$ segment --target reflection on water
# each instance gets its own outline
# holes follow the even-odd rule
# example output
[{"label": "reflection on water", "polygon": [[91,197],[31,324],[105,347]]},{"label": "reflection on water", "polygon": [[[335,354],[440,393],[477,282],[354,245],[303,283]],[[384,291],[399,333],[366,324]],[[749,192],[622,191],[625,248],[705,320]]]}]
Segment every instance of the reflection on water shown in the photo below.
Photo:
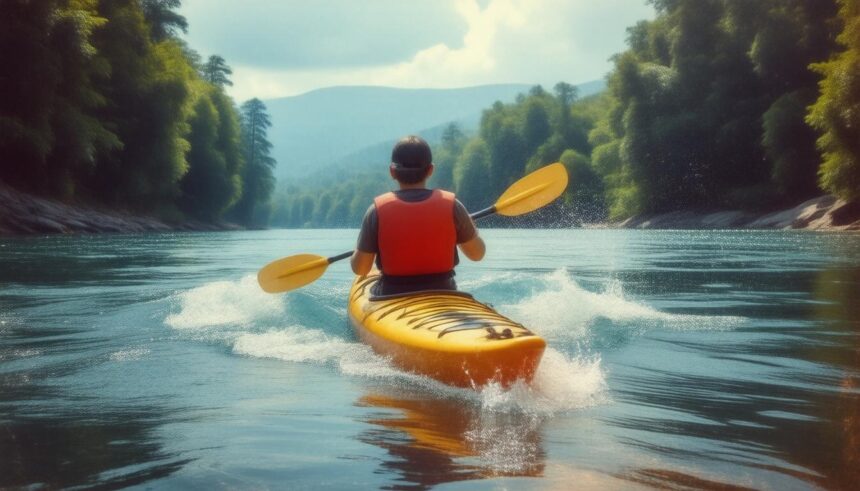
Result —
[{"label": "reflection on water", "polygon": [[628,481],[651,488],[682,491],[693,490],[718,491],[732,491],[753,490],[758,488],[744,486],[732,483],[705,479],[681,472],[663,469],[642,468],[634,471],[627,475],[618,476]]},{"label": "reflection on water", "polygon": [[505,476],[537,477],[543,474],[545,456],[540,437],[542,419],[538,416],[516,411],[499,411],[481,407],[479,402],[445,398],[427,393],[401,391],[384,393],[380,392],[363,395],[356,405],[380,409],[364,420],[372,426],[357,437],[360,441],[386,449],[388,456],[380,465],[380,471],[386,474],[392,473],[400,477],[388,489],[427,489],[440,483]]},{"label": "reflection on water", "polygon": [[346,326],[345,297],[352,274],[342,263],[312,285],[286,296],[262,296],[253,279],[258,265],[295,252],[337,253],[354,244],[355,230],[293,230],[207,234],[63,236],[0,240],[0,487],[124,487],[232,489],[430,489],[572,489],[856,489],[860,470],[860,235],[826,233],[584,230],[487,230],[493,251],[484,262],[462,264],[460,284],[549,339],[538,382],[528,390],[478,394],[446,390],[395,369],[358,342]]},{"label": "reflection on water", "polygon": [[159,428],[176,417],[172,410],[143,401],[126,400],[124,405],[108,406],[98,402],[102,393],[70,393],[57,379],[74,377],[85,371],[94,370],[111,359],[110,355],[93,354],[108,345],[107,341],[89,338],[82,329],[33,328],[4,321],[0,350],[0,443],[0,488],[34,486],[54,489],[75,486],[102,486],[115,489],[170,475],[192,460],[162,450],[163,441],[157,434]]},{"label": "reflection on water", "polygon": [[[711,340],[693,341],[663,341],[687,352],[711,353],[711,359],[723,361],[719,370],[707,375],[691,374],[691,368],[664,370],[640,367],[630,375],[619,377],[621,384],[613,393],[617,399],[637,406],[653,408],[659,416],[618,416],[607,419],[613,426],[628,430],[628,435],[622,438],[627,444],[664,457],[667,461],[704,460],[758,468],[783,474],[828,489],[855,489],[860,480],[860,347],[860,267],[825,269],[816,275],[811,302],[795,302],[794,307],[816,322],[815,329],[801,322],[786,335],[774,336],[773,329],[750,329],[751,342],[715,343]],[[703,479],[670,469],[633,468],[617,476],[639,484],[676,489],[729,489],[741,480],[737,476],[727,476],[724,481]],[[644,431],[660,436],[632,436]],[[691,444],[690,438],[698,439],[702,444]]]},{"label": "reflection on water", "polygon": [[817,278],[814,290],[815,298],[820,302],[816,306],[816,317],[830,326],[833,337],[826,342],[812,343],[806,358],[840,368],[839,397],[832,406],[822,408],[830,421],[841,422],[841,432],[837,430],[833,442],[837,450],[833,460],[822,470],[827,477],[818,481],[825,485],[847,489],[860,483],[860,267],[822,270]]},{"label": "reflection on water", "polygon": [[117,488],[144,482],[170,475],[191,461],[162,451],[160,442],[152,436],[156,428],[163,424],[163,413],[157,409],[138,408],[132,411],[117,410],[97,415],[84,413],[65,417],[36,417],[21,416],[13,422],[0,423],[0,487],[37,486],[51,488],[98,485],[102,487]]}]

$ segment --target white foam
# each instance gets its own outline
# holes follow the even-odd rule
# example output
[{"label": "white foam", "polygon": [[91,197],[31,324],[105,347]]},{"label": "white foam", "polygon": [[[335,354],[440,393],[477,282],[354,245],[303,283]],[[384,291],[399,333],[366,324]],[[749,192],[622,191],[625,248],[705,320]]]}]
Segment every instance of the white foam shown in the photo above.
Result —
[{"label": "white foam", "polygon": [[221,281],[211,283],[177,294],[180,311],[165,318],[165,324],[177,329],[199,329],[213,326],[236,325],[248,325],[259,319],[282,315],[285,309],[281,297],[265,293],[259,286],[254,275],[249,275],[238,281]]},{"label": "white foam", "polygon": [[109,359],[112,361],[129,361],[140,360],[151,352],[151,350],[144,348],[133,348],[131,349],[122,350],[114,352],[109,355]]},{"label": "white foam", "polygon": [[[375,354],[369,346],[331,333],[301,325],[283,326],[288,304],[283,297],[262,293],[252,275],[237,281],[214,282],[176,294],[179,310],[165,319],[167,325],[205,340],[225,343],[238,355],[276,359],[291,363],[308,363],[334,366],[343,375],[387,380],[394,384],[421,388],[441,397],[460,399],[495,415],[513,412],[541,415],[587,407],[607,400],[604,374],[598,357],[565,354],[552,348],[547,348],[532,385],[521,383],[507,389],[491,384],[478,390],[453,388],[426,377],[398,370],[385,358]],[[503,308],[516,320],[533,327],[542,335],[587,331],[590,320],[601,316],[617,319],[664,318],[668,315],[624,298],[620,288],[613,287],[602,293],[589,292],[577,285],[562,269],[540,279],[543,283],[536,293],[520,302]],[[333,308],[330,303],[342,300],[345,292],[338,290],[319,292],[325,299],[313,298],[320,308]],[[492,278],[518,282],[523,278],[505,273]],[[127,355],[116,353],[117,358],[124,359]],[[343,316],[339,307],[336,313]]]},{"label": "white foam", "polygon": [[557,270],[543,278],[544,287],[532,295],[515,304],[500,306],[501,311],[544,336],[558,336],[578,338],[587,335],[589,327],[594,320],[601,318],[616,322],[646,321],[650,324],[677,329],[723,328],[739,323],[743,318],[673,314],[661,312],[651,307],[626,298],[621,283],[617,281],[610,281],[602,292],[592,292],[583,288],[569,276],[565,269]]},{"label": "white foam", "polygon": [[531,384],[517,383],[507,390],[496,384],[488,385],[479,391],[480,402],[483,409],[502,412],[511,411],[521,411],[533,414],[548,414],[582,408],[604,403],[608,400],[605,379],[599,357],[584,358],[570,357],[552,348],[547,348]]},{"label": "white foam", "polygon": [[466,399],[488,411],[504,413],[514,411],[535,414],[548,414],[595,405],[606,401],[604,375],[598,358],[586,359],[571,358],[551,348],[547,349],[532,384],[518,383],[507,390],[496,384],[490,384],[478,390],[455,388],[425,377],[397,369],[385,358],[375,354],[369,346],[358,342],[351,342],[318,330],[292,326],[285,329],[271,330],[264,333],[246,333],[238,336],[232,344],[233,353],[254,357],[278,359],[287,362],[325,364],[334,366],[345,375],[379,379],[389,379],[395,383],[405,383],[423,388],[440,396]]},{"label": "white foam", "polygon": [[5,353],[0,353],[0,361],[32,357],[41,355],[42,351],[38,349],[28,348],[24,349],[14,349],[9,352]]},{"label": "white foam", "polygon": [[233,344],[233,351],[238,354],[255,357],[276,359],[289,362],[304,363],[329,364],[335,365],[343,374],[375,378],[386,377],[411,378],[416,376],[394,369],[385,358],[375,355],[370,347],[361,343],[348,341],[341,338],[329,335],[320,330],[303,328],[299,325],[279,330],[272,330],[258,334],[249,333],[238,336]]},{"label": "white foam", "polygon": [[511,421],[503,415],[489,414],[484,412],[471,419],[471,426],[463,435],[470,448],[474,450],[482,467],[498,474],[516,474],[527,473],[532,469],[536,470],[541,464],[541,450],[539,433],[541,418],[532,417],[520,418]]},{"label": "white foam", "polygon": [[520,281],[530,277],[523,273],[514,271],[494,271],[477,276],[467,277],[463,279],[458,278],[457,282],[458,288],[464,291],[472,291],[490,285]]},{"label": "white foam", "polygon": [[312,362],[325,363],[335,359],[351,344],[341,339],[333,338],[318,330],[306,330],[297,326],[282,330],[273,330],[260,334],[244,334],[239,336],[232,345],[235,353],[265,358],[272,358],[292,362]]}]

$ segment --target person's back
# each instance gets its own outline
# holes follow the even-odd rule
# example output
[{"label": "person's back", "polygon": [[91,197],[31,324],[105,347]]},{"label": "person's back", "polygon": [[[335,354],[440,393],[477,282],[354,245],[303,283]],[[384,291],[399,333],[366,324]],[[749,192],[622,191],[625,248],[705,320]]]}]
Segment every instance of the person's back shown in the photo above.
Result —
[{"label": "person's back", "polygon": [[428,144],[419,137],[409,136],[400,140],[393,148],[389,174],[399,183],[399,190],[378,196],[365,214],[357,246],[351,261],[353,271],[362,276],[371,270],[374,260],[382,274],[376,293],[382,295],[434,289],[456,289],[453,270],[458,261],[457,246],[471,260],[480,260],[484,256],[485,246],[465,208],[449,191],[425,189],[426,181],[433,172],[432,155]]}]

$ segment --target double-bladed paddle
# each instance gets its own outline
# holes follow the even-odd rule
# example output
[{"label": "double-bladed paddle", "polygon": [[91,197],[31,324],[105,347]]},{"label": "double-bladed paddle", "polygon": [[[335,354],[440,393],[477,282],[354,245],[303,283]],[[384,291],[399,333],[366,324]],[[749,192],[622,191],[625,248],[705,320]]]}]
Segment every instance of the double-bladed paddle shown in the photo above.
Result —
[{"label": "double-bladed paddle", "polygon": [[[492,206],[471,214],[472,219],[478,219],[496,213],[506,216],[519,216],[538,209],[550,203],[562,194],[566,188],[568,181],[567,171],[562,163],[554,163],[541,168],[523,177],[510,186]],[[322,275],[330,264],[350,257],[354,251],[348,251],[328,258],[312,254],[299,254],[274,261],[268,264],[258,272],[258,281],[262,289],[269,293],[287,292],[313,282]]]}]

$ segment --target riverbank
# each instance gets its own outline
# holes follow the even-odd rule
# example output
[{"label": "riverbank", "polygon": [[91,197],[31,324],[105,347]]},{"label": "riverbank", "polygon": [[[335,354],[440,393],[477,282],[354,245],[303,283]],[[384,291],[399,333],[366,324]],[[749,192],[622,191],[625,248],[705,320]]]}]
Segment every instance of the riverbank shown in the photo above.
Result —
[{"label": "riverbank", "polygon": [[[23,193],[0,183],[0,236],[82,233],[124,233],[188,231],[242,230],[240,226],[226,222],[211,223],[196,221],[184,221],[180,223],[171,223],[152,217],[135,215],[124,212],[103,210],[79,205],[72,205]],[[860,231],[860,202],[849,203],[831,196],[822,196],[807,201],[789,209],[766,213],[757,213],[739,210],[712,211],[708,212],[682,211],[637,216],[615,223],[593,225],[589,227],[645,229],[785,229],[836,230]]]},{"label": "riverbank", "polygon": [[841,230],[860,231],[860,202],[849,203],[832,196],[827,195],[809,200],[789,209],[765,213],[756,213],[739,210],[728,210],[707,212],[679,211],[657,214],[635,216],[621,222],[609,224],[609,228],[670,229],[802,229],[828,231]]},{"label": "riverbank", "polygon": [[184,221],[180,223],[171,223],[152,217],[135,215],[123,212],[103,210],[85,206],[73,205],[34,196],[0,184],[0,236],[82,233],[131,233],[150,232],[238,230],[243,228],[227,222],[211,223],[196,221]]}]

